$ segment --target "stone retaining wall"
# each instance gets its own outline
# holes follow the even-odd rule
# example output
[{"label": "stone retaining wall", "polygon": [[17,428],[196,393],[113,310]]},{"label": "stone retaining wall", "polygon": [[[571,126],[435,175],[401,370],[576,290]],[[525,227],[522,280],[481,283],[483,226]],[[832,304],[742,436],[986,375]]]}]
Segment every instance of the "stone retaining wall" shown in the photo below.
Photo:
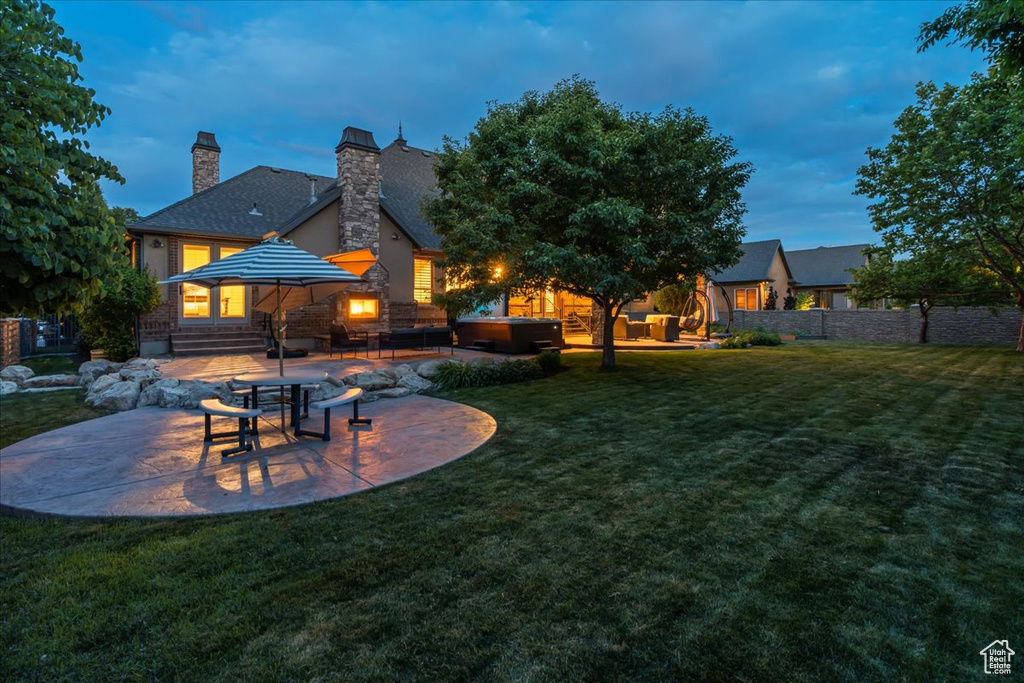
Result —
[{"label": "stone retaining wall", "polygon": [[[921,316],[916,308],[904,310],[827,310],[819,309],[804,311],[734,311],[733,329],[750,329],[759,327],[769,331],[784,333],[796,332],[839,340],[885,342],[917,342]],[[1021,313],[1017,308],[1002,308],[995,315],[988,308],[966,307],[960,308],[938,307],[930,310],[928,340],[933,343],[950,344],[1015,345],[1020,331]]]},{"label": "stone retaining wall", "polygon": [[0,367],[5,367],[9,365],[18,364],[21,358],[20,351],[20,321],[15,318],[0,319]]}]

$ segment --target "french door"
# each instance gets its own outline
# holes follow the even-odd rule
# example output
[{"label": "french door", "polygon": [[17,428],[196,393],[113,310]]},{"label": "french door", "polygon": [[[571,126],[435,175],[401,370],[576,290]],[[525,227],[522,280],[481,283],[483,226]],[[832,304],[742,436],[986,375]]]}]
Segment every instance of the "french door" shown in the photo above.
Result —
[{"label": "french door", "polygon": [[[237,325],[246,324],[249,316],[249,286],[223,286],[210,289],[189,283],[183,283],[180,290],[179,322],[183,325]],[[242,247],[230,247],[211,244],[185,243],[181,245],[180,262],[184,272],[242,251]]]}]

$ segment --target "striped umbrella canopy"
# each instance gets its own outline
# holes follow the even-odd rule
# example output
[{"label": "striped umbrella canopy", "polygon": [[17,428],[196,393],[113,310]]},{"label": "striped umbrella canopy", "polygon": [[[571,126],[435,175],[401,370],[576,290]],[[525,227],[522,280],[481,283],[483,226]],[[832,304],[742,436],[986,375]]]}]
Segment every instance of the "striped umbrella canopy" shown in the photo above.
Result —
[{"label": "striped umbrella canopy", "polygon": [[[347,271],[293,245],[288,241],[272,237],[253,247],[164,280],[160,284],[180,283],[187,282],[208,288],[233,285],[268,285],[277,287],[277,297],[282,295],[282,287],[299,288],[360,282],[360,278]],[[283,357],[285,340],[281,301],[276,306],[278,329],[279,367],[282,377],[284,373]]]},{"label": "striped umbrella canopy", "polygon": [[[261,298],[254,304],[253,309],[275,315],[279,307],[286,311],[316,303],[347,287],[350,281],[331,283],[301,287],[292,287],[284,286],[280,288],[272,287],[261,290]],[[322,257],[323,259],[356,276],[361,276],[378,261],[371,250],[364,249]]]}]

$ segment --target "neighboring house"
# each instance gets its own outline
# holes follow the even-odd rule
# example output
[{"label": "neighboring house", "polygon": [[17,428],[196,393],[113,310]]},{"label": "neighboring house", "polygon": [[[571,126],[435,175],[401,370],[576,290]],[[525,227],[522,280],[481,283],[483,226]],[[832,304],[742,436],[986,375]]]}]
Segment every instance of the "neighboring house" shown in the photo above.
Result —
[{"label": "neighboring house", "polygon": [[719,318],[724,318],[730,305],[735,310],[762,310],[771,287],[777,294],[777,308],[782,309],[787,288],[794,286],[794,276],[779,239],[753,242],[744,242],[741,246],[743,253],[738,264],[711,275],[713,303]]},{"label": "neighboring house", "polygon": [[868,264],[868,258],[864,252],[870,245],[865,244],[787,251],[786,257],[796,282],[793,295],[807,291],[813,295],[815,307],[830,309],[858,309],[857,304],[850,296],[850,291],[855,284],[853,276],[849,271]]},{"label": "neighboring house", "polygon": [[[356,330],[376,331],[444,320],[444,313],[429,303],[441,276],[432,261],[440,256],[440,240],[418,210],[422,197],[436,191],[433,153],[409,146],[401,136],[381,150],[370,132],[347,126],[335,150],[338,170],[335,178],[259,165],[221,183],[219,167],[220,148],[212,133],[200,132],[193,146],[193,195],[141,219],[129,227],[140,263],[161,280],[257,244],[264,235],[272,232],[319,256],[369,248],[378,256],[378,262],[365,276],[367,283],[342,292],[329,300],[288,314],[288,345],[311,346],[313,335],[327,332],[330,322],[344,322]],[[220,347],[222,352],[250,351],[263,345],[265,316],[251,308],[259,293],[259,287],[222,287],[211,290],[187,284],[162,287],[163,305],[141,319],[141,351],[144,355]]]}]

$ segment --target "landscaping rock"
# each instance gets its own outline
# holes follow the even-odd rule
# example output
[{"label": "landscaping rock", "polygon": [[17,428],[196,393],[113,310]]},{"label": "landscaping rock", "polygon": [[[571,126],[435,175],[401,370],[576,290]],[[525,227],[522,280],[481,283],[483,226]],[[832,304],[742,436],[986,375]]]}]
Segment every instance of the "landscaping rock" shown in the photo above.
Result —
[{"label": "landscaping rock", "polygon": [[120,378],[124,380],[139,382],[143,389],[161,378],[161,373],[157,370],[149,368],[130,367],[126,365],[119,373]]},{"label": "landscaping rock", "polygon": [[360,399],[360,402],[363,403],[373,402],[379,400],[377,394],[370,392],[365,392]]},{"label": "landscaping rock", "polygon": [[20,386],[27,380],[35,375],[34,371],[25,366],[19,365],[10,365],[0,370],[0,380],[14,382]]},{"label": "landscaping rock", "polygon": [[393,369],[396,379],[400,379],[407,376],[412,375],[416,375],[416,371],[408,364],[403,364],[398,366]]},{"label": "landscaping rock", "polygon": [[421,377],[417,374],[413,373],[401,377],[398,381],[397,387],[409,389],[413,393],[421,393],[432,388],[434,384],[429,380]]},{"label": "landscaping rock", "polygon": [[388,376],[377,371],[356,373],[343,378],[346,385],[360,387],[365,391],[376,391],[395,387],[396,380]]},{"label": "landscaping rock", "polygon": [[105,359],[88,361],[81,364],[78,369],[78,373],[82,376],[84,385],[86,375],[90,378],[89,383],[99,377],[103,375],[119,371],[121,368],[120,364],[114,363]]},{"label": "landscaping rock", "polygon": [[317,389],[310,392],[310,401],[318,401],[339,396],[349,390],[349,386],[342,384],[340,386],[332,383],[325,382]]},{"label": "landscaping rock", "polygon": [[[104,390],[86,399],[86,403],[98,409],[116,411],[123,411],[135,409],[140,395],[140,387],[138,383],[130,381],[116,381]],[[102,378],[93,384],[93,387],[100,382]],[[112,377],[110,374],[103,377]]]},{"label": "landscaping rock", "polygon": [[88,388],[86,399],[87,401],[106,390],[107,388],[122,380],[116,375],[111,374],[107,375],[104,375],[94,380]]},{"label": "landscaping rock", "polygon": [[141,391],[138,402],[138,407],[154,405],[162,407],[180,407],[180,402],[179,397],[187,395],[184,392],[172,391],[177,389],[179,385],[179,380],[175,379],[160,379],[147,386]]},{"label": "landscaping rock", "polygon": [[377,398],[398,398],[406,396],[412,393],[408,388],[402,387],[395,387],[372,392],[369,393]]},{"label": "landscaping rock", "polygon": [[0,381],[0,396],[15,393],[20,389],[17,383],[13,381],[5,381]]},{"label": "landscaping rock", "polygon": [[121,370],[152,370],[156,368],[158,364],[155,360],[137,357],[130,360],[123,364]]},{"label": "landscaping rock", "polygon": [[373,371],[396,382],[398,377],[398,376],[394,369],[389,367],[382,367]]},{"label": "landscaping rock", "polygon": [[459,363],[461,362],[449,359],[433,359],[431,360],[425,361],[419,365],[416,371],[419,376],[428,379],[433,378],[436,374],[439,367],[446,363]]},{"label": "landscaping rock", "polygon": [[79,376],[75,374],[58,374],[56,375],[46,375],[30,377],[24,381],[21,388],[28,389],[58,387],[73,387],[79,385]]}]

